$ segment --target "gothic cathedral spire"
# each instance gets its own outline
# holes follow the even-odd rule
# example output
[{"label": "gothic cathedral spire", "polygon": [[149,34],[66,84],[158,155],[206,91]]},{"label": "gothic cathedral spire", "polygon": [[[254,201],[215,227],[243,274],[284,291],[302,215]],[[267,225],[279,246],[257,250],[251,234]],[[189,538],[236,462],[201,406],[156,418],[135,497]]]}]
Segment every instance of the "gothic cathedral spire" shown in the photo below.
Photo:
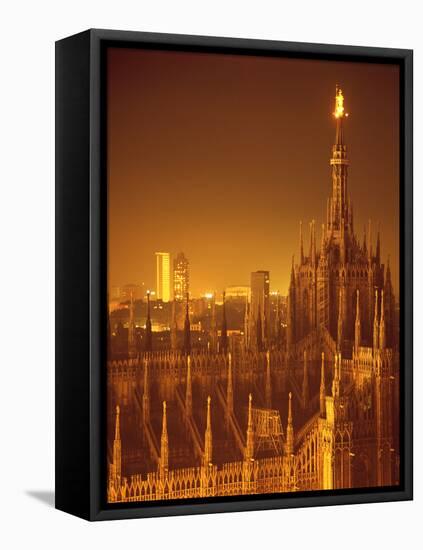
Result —
[{"label": "gothic cathedral spire", "polygon": [[159,462],[160,472],[161,476],[166,476],[168,471],[169,465],[169,448],[167,426],[167,422],[166,401],[163,401],[163,407],[162,430],[161,438],[160,455],[160,464]]},{"label": "gothic cathedral spire", "polygon": [[147,352],[151,352],[152,350],[152,327],[150,309],[150,293],[148,290],[147,295],[147,316],[145,330],[145,351]]},{"label": "gothic cathedral spire", "polygon": [[361,344],[361,327],[360,310],[359,291],[357,288],[356,295],[356,306],[355,327],[355,332],[354,330],[355,337],[354,341],[355,353],[357,354],[360,346]]},{"label": "gothic cathedral spire", "polygon": [[120,424],[120,408],[118,404],[116,407],[115,431],[115,435],[113,443],[113,465],[115,480],[117,485],[120,485],[121,475],[122,475],[121,456],[121,447]]},{"label": "gothic cathedral spire", "polygon": [[212,463],[212,440],[211,417],[211,411],[210,407],[211,403],[211,398],[212,397],[208,396],[207,401],[207,413],[206,428],[205,435],[204,458],[204,466],[206,467]]},{"label": "gothic cathedral spire", "polygon": [[321,357],[321,369],[320,390],[319,394],[320,400],[320,415],[323,419],[326,415],[326,395],[325,372],[325,356],[324,352],[322,352]]},{"label": "gothic cathedral spire", "polygon": [[190,417],[192,414],[192,391],[191,368],[191,358],[189,354],[187,357],[187,373],[186,386],[185,405],[185,409],[187,417]]},{"label": "gothic cathedral spire", "polygon": [[191,350],[191,337],[190,330],[189,307],[189,295],[190,294],[186,293],[186,312],[184,326],[184,337],[183,350],[186,354],[190,354]]},{"label": "gothic cathedral spire", "polygon": [[289,392],[288,412],[288,416],[286,434],[286,442],[285,451],[287,456],[291,456],[294,451],[294,432],[293,428],[292,409],[292,394],[293,393]]},{"label": "gothic cathedral spire", "polygon": [[329,225],[328,230],[332,235],[334,242],[340,246],[344,246],[345,233],[349,233],[350,229],[351,216],[349,210],[349,206],[347,186],[347,174],[348,168],[347,149],[344,143],[344,118],[348,116],[344,107],[344,98],[342,90],[336,85],[335,106],[334,116],[336,120],[336,129],[335,142],[332,148],[332,156],[330,162],[332,169],[332,196],[330,200],[330,208]]},{"label": "gothic cathedral spire", "polygon": [[143,423],[148,424],[150,420],[150,403],[149,388],[148,365],[148,361],[146,358],[144,361],[144,376],[143,399],[142,403],[143,407]]},{"label": "gothic cathedral spire", "polygon": [[252,395],[250,392],[249,397],[248,412],[247,435],[246,439],[245,460],[248,461],[254,459],[254,435],[252,415]]},{"label": "gothic cathedral spire", "polygon": [[226,296],[224,291],[223,293],[222,315],[221,340],[220,347],[220,348],[223,353],[225,354],[227,353],[228,345],[227,329],[226,314],[226,305],[225,300]]}]

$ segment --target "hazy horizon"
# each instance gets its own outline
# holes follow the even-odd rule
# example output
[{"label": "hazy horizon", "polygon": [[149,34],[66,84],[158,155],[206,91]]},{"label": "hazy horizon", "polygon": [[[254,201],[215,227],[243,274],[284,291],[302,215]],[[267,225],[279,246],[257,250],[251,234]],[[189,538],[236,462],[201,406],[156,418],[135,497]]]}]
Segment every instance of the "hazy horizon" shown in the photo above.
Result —
[{"label": "hazy horizon", "polygon": [[155,251],[171,253],[171,263],[178,252],[183,251],[190,263],[190,289],[195,296],[212,291],[219,293],[229,286],[249,286],[251,271],[270,270],[270,289],[286,295],[289,282],[292,255],[299,259],[299,222],[303,222],[305,253],[309,244],[308,222],[316,220],[317,243],[320,243],[320,227],[326,220],[326,200],[332,191],[330,160],[336,125],[333,116],[335,85],[339,84],[344,92],[346,109],[350,114],[345,125],[345,137],[350,161],[348,188],[353,202],[355,231],[361,241],[364,225],[372,218],[374,243],[380,222],[383,263],[390,254],[393,283],[398,295],[399,263],[399,74],[398,66],[327,61],[109,48],[108,60],[109,287],[145,283],[146,288],[155,289]]}]

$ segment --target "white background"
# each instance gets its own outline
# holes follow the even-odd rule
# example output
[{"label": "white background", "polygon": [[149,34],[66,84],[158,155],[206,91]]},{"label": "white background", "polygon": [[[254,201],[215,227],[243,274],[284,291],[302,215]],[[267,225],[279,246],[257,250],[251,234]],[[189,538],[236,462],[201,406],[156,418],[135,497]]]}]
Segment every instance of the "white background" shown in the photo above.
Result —
[{"label": "white background", "polygon": [[[415,364],[415,502],[144,520],[134,520],[91,524],[57,511],[50,505],[54,483],[54,41],[91,27],[283,40],[411,48],[415,50],[415,212],[422,209],[421,133],[423,92],[422,85],[422,20],[418,1],[305,0],[297,1],[162,1],[126,0],[18,1],[2,3],[0,39],[0,262],[0,477],[0,545],[5,549],[22,547],[71,548],[196,548],[325,548],[338,545],[342,548],[422,548],[422,430],[421,368],[422,350],[416,345]],[[423,238],[421,217],[415,216],[416,311],[422,310],[421,257],[419,244]],[[420,317],[416,315],[415,341],[421,341]]]}]

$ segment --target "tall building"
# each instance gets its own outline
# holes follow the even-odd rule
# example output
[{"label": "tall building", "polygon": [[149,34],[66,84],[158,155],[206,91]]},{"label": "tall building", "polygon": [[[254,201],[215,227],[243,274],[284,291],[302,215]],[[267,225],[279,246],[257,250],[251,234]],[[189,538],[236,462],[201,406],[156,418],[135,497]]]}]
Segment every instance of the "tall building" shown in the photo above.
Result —
[{"label": "tall building", "polygon": [[174,261],[173,275],[174,293],[174,299],[177,301],[183,301],[189,291],[189,262],[183,252],[179,252]]},{"label": "tall building", "polygon": [[258,271],[251,273],[251,290],[250,319],[250,344],[254,347],[260,347],[264,346],[269,337],[270,323],[270,280],[269,271]]},{"label": "tall building", "polygon": [[170,254],[167,252],[156,252],[156,298],[165,302],[170,302]]},{"label": "tall building", "polygon": [[394,298],[389,265],[386,269],[381,262],[381,245],[379,232],[374,246],[370,221],[361,241],[355,232],[352,203],[348,191],[348,161],[344,132],[344,120],[346,116],[342,91],[337,87],[335,105],[336,133],[330,163],[332,174],[332,193],[327,202],[326,225],[322,224],[320,252],[317,247],[315,221],[310,222],[309,254],[304,253],[302,224],[300,223],[299,261],[296,265],[292,264],[288,303],[288,344],[292,346],[301,342],[313,332],[329,333],[345,356],[351,357],[355,333],[356,317],[360,317],[360,342],[370,345],[375,331],[374,324],[375,310],[379,318],[382,304],[386,330],[386,344],[390,347],[393,343]]}]

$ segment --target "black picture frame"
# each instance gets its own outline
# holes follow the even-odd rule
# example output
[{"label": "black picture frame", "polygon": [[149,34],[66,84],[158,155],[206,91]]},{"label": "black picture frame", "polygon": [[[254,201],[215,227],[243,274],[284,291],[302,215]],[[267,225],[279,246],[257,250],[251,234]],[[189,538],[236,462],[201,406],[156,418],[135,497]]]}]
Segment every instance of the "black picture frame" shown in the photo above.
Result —
[{"label": "black picture frame", "polygon": [[[413,373],[413,146],[413,52],[409,50],[178,35],[91,29],[56,42],[56,384],[56,508],[88,520],[100,520],[332,505],[411,500],[413,493]],[[401,361],[401,485],[397,488],[336,490],[280,495],[256,495],[187,501],[111,505],[106,503],[105,422],[105,372],[107,324],[106,238],[107,204],[105,173],[104,51],[110,44],[114,46],[245,54],[398,64],[400,68],[401,103],[400,170],[400,283],[401,322],[400,329]]]}]

